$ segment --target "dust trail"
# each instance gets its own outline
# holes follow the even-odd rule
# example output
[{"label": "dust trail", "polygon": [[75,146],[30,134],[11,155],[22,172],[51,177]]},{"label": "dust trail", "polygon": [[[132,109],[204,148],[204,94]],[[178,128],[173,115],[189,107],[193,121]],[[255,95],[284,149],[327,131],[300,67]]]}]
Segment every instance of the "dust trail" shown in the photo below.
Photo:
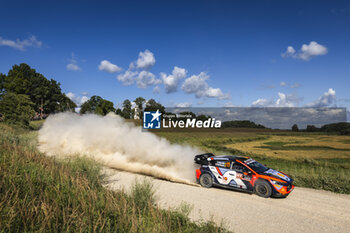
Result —
[{"label": "dust trail", "polygon": [[122,118],[114,114],[110,114],[104,117],[93,115],[84,115],[80,116],[73,113],[61,113],[49,116],[39,132],[39,150],[50,156],[74,156],[78,154],[88,156],[96,160],[109,167],[132,172],[144,174],[176,182],[187,183],[192,183],[194,180],[194,168],[193,156],[201,152],[191,147],[171,144],[165,139],[158,137],[153,134],[145,132],[141,132],[141,129],[125,122]]}]

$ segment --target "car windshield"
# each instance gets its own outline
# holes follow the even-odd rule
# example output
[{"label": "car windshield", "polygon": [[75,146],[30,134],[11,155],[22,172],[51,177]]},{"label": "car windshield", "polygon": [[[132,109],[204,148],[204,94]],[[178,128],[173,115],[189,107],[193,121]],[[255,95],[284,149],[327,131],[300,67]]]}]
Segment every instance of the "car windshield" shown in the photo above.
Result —
[{"label": "car windshield", "polygon": [[248,166],[256,172],[259,173],[261,173],[269,169],[269,168],[256,161],[251,159],[252,160],[247,160],[246,163]]}]

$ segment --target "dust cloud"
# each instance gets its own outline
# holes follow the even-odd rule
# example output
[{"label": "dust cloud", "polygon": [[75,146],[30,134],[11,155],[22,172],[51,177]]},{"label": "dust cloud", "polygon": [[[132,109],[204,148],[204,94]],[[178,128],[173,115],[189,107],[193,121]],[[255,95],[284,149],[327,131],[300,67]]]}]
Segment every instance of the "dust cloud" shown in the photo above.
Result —
[{"label": "dust cloud", "polygon": [[172,144],[166,140],[148,132],[142,132],[140,128],[135,126],[130,123],[126,123],[124,119],[114,114],[109,114],[105,117],[89,114],[81,116],[73,113],[59,113],[48,117],[39,132],[39,150],[45,153],[49,156],[66,157],[73,156],[87,156],[99,162],[108,167],[131,172],[144,174],[163,179],[169,180],[174,182],[191,183],[195,182],[195,166],[193,161],[194,155],[201,153],[197,149],[187,146],[183,146]]}]

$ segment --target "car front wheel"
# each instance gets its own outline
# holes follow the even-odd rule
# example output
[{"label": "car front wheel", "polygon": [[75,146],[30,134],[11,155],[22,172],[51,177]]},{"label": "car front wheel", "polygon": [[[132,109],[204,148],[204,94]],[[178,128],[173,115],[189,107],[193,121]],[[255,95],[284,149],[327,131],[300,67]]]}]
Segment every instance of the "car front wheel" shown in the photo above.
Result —
[{"label": "car front wheel", "polygon": [[213,180],[211,175],[207,173],[205,173],[201,175],[200,178],[199,183],[200,181],[201,186],[206,187],[204,188],[208,188],[212,187],[213,183]]},{"label": "car front wheel", "polygon": [[259,196],[266,198],[270,197],[272,192],[272,188],[271,187],[267,182],[268,181],[261,180],[257,180],[259,181],[256,181],[254,188],[255,193]]}]

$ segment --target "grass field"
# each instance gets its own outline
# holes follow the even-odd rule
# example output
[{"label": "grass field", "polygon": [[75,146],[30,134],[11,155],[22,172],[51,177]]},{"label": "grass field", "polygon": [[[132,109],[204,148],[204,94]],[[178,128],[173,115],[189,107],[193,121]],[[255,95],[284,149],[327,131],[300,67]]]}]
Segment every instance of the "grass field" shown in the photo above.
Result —
[{"label": "grass field", "polygon": [[[226,232],[212,222],[204,222],[194,223],[189,220],[187,207],[167,211],[159,208],[155,205],[152,186],[149,182],[135,184],[131,194],[126,194],[122,191],[114,192],[105,189],[101,184],[103,180],[100,171],[100,167],[90,160],[80,159],[69,161],[57,161],[38,152],[36,146],[37,130],[43,122],[33,122],[30,126],[31,130],[12,127],[0,123],[0,231],[9,232],[59,232],[63,231],[78,232],[209,232]],[[350,194],[350,136],[342,136],[334,134],[306,133],[260,129],[224,129],[220,130],[199,130],[166,132],[161,130],[152,132],[176,144],[187,144],[197,147],[206,152],[212,152],[217,155],[224,154],[243,154],[254,158],[270,167],[290,174],[295,180],[295,185]]]},{"label": "grass field", "polygon": [[36,146],[37,131],[32,131],[8,126],[0,123],[0,232],[227,232],[212,222],[191,222],[188,217],[189,211],[188,206],[181,206],[177,209],[169,210],[162,210],[156,206],[152,184],[146,181],[135,183],[130,194],[119,191],[109,191],[102,186],[103,178],[100,171],[100,167],[94,162],[83,158],[66,161],[57,161],[38,152]]},{"label": "grass field", "polygon": [[225,129],[221,130],[214,129],[210,130],[185,131],[175,130],[167,132],[162,130],[153,132],[162,137],[166,138],[173,143],[186,144],[198,147],[207,152],[211,152],[218,155],[223,154],[233,154],[250,156],[272,168],[282,171],[292,176],[295,181],[295,185],[300,186],[327,190],[340,193],[345,193],[350,194],[350,136],[344,136],[333,134],[296,132],[260,129]]}]

